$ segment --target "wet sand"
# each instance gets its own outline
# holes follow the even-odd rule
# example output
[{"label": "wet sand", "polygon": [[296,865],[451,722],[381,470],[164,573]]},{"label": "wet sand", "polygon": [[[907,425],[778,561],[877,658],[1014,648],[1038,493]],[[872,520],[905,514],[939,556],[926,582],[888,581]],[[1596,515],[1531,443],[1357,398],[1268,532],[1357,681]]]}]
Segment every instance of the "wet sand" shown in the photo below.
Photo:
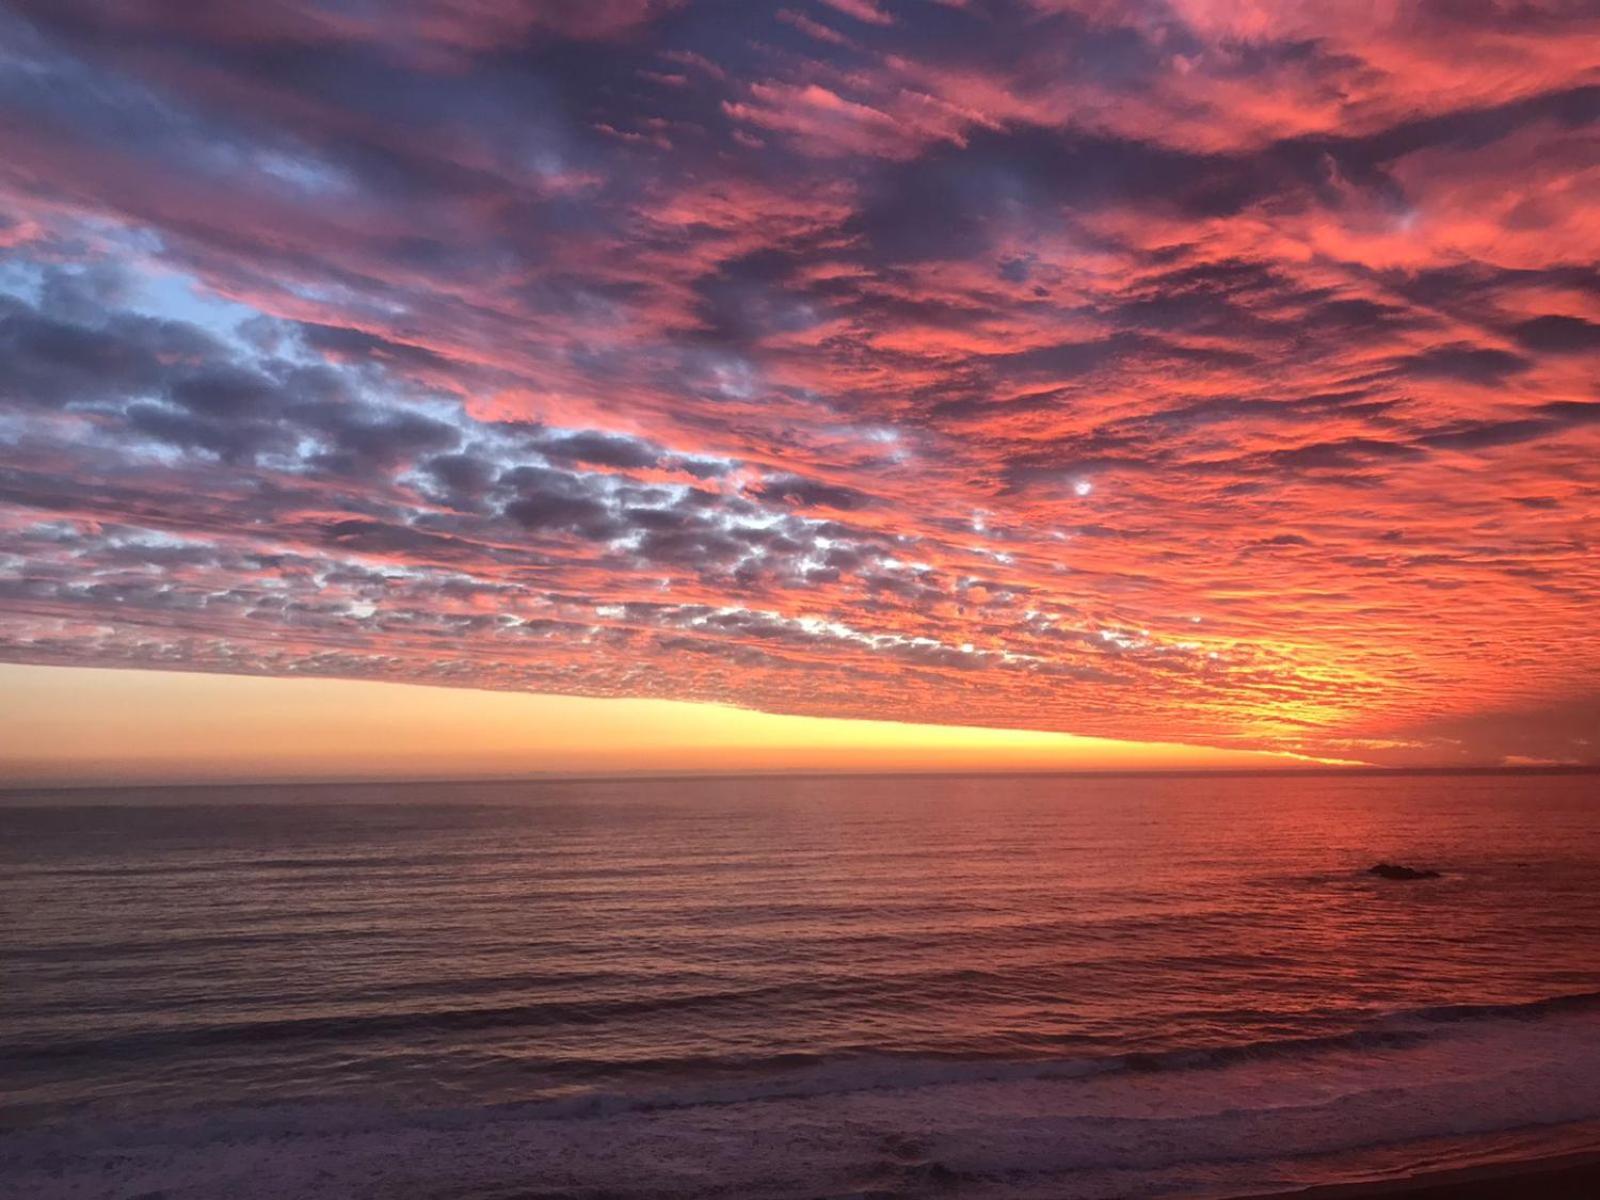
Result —
[{"label": "wet sand", "polygon": [[1321,1186],[1296,1191],[1253,1196],[1240,1200],[1593,1200],[1600,1195],[1600,1151],[1462,1170],[1423,1174],[1408,1179],[1373,1183]]}]

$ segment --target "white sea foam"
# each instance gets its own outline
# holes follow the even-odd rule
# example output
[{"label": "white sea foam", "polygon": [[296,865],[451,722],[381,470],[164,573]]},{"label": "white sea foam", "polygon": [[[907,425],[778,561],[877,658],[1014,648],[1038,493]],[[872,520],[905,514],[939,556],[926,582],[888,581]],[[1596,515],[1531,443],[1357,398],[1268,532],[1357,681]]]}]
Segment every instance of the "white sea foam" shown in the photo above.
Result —
[{"label": "white sea foam", "polygon": [[352,1197],[786,1197],[918,1195],[959,1183],[960,1195],[1055,1198],[1208,1194],[1465,1163],[1476,1157],[1562,1147],[1600,1117],[1600,1013],[1581,1006],[1427,1023],[1426,1037],[1380,1037],[1158,1064],[1162,1069],[1054,1064],[939,1063],[914,1060],[828,1063],[740,1084],[579,1096],[556,1102],[403,1112],[345,1106],[280,1104],[142,1121],[107,1120],[11,1132],[0,1151],[0,1192],[45,1200],[85,1200],[159,1193],[167,1200]]}]

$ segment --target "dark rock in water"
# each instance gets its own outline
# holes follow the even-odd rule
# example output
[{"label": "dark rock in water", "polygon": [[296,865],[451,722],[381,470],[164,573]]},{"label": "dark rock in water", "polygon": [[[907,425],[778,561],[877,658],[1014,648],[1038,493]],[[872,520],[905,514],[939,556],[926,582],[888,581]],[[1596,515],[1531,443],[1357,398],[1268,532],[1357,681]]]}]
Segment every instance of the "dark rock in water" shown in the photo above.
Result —
[{"label": "dark rock in water", "polygon": [[1420,870],[1401,865],[1381,862],[1368,869],[1367,873],[1387,880],[1408,881],[1441,878],[1441,872],[1429,869]]}]

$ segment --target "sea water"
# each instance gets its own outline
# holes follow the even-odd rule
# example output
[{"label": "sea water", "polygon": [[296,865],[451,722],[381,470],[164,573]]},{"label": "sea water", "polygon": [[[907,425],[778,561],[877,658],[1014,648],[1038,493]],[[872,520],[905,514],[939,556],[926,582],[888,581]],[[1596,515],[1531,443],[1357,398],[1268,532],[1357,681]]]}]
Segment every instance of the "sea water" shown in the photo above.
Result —
[{"label": "sea water", "polygon": [[[1600,781],[1593,775],[801,778],[101,790],[0,795],[0,1193],[32,1197],[440,1197],[1207,1196],[1373,1177],[1595,1144],[1600,1112]],[[1365,872],[1380,859],[1441,870],[1442,878],[1398,883]]]}]

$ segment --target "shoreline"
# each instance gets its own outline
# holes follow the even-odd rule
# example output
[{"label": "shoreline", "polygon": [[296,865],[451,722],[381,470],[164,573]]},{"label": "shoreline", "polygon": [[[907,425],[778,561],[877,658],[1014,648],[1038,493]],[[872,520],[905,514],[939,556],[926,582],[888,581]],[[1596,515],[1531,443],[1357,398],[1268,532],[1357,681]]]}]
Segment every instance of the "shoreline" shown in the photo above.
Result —
[{"label": "shoreline", "polygon": [[1412,1176],[1388,1180],[1314,1185],[1306,1188],[1238,1196],[1234,1200],[1531,1200],[1589,1200],[1600,1195],[1600,1148],[1591,1150],[1419,1173]]}]

